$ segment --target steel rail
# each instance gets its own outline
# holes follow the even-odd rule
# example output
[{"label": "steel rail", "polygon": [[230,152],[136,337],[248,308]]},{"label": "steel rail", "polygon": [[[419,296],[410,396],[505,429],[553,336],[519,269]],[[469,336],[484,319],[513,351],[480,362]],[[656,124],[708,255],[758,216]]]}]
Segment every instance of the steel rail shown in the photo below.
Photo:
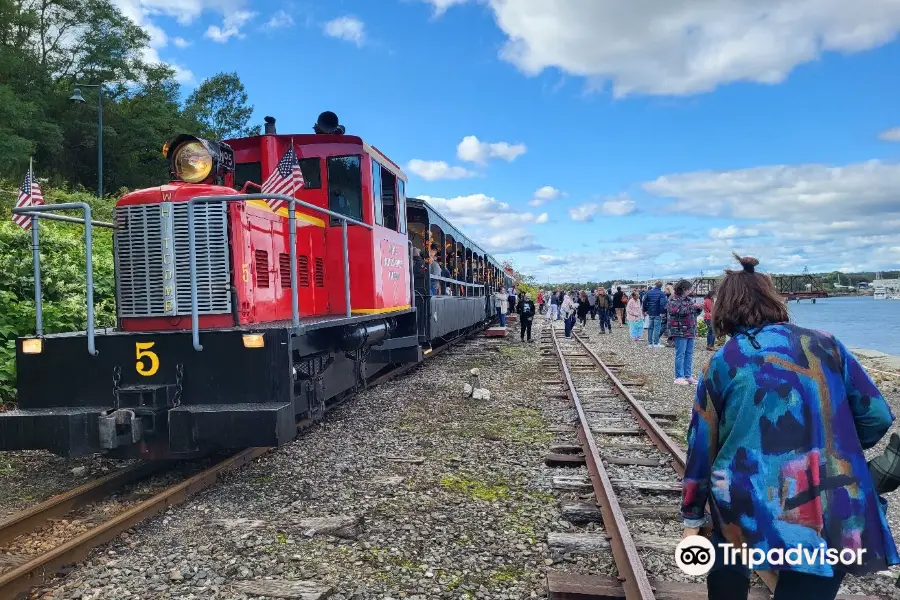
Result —
[{"label": "steel rail", "polygon": [[628,527],[625,516],[607,472],[603,464],[597,444],[593,437],[587,416],[583,408],[557,337],[555,329],[551,325],[551,335],[571,398],[579,417],[578,435],[585,450],[585,460],[599,505],[606,530],[610,538],[610,544],[625,595],[626,600],[655,600],[655,595],[634,540]]},{"label": "steel rail", "polygon": [[612,371],[587,344],[578,334],[573,331],[572,335],[610,379],[619,394],[624,397],[629,405],[629,410],[638,422],[641,429],[646,432],[648,436],[657,448],[665,454],[672,456],[675,469],[679,476],[684,476],[686,465],[686,453],[663,429],[659,423],[651,416],[642,403],[633,396],[627,388]]},{"label": "steel rail", "polygon": [[[616,390],[629,403],[629,410],[638,422],[640,428],[644,431],[659,450],[672,457],[671,463],[676,472],[680,477],[684,476],[686,468],[686,452],[666,433],[658,422],[651,416],[642,403],[633,396],[627,388],[611,370],[577,333],[573,331],[572,335],[595,362],[612,381]],[[756,573],[765,584],[770,591],[774,592],[778,578],[777,573],[772,571],[756,571]],[[711,512],[717,509],[711,502],[708,507]]]},{"label": "steel rail", "polygon": [[101,499],[121,487],[150,475],[161,468],[162,464],[151,462],[140,462],[55,496],[0,520],[0,546],[7,544],[18,536],[36,529],[49,520],[66,514],[73,510]]},{"label": "steel rail", "polygon": [[243,450],[177,485],[171,487],[144,501],[104,523],[23,564],[0,576],[0,600],[14,600],[18,595],[52,578],[62,566],[83,561],[95,547],[112,540],[124,531],[172,506],[182,503],[191,495],[216,483],[221,475],[239,467],[268,452],[270,448],[252,448]]},{"label": "steel rail", "polygon": [[[84,560],[93,549],[116,538],[119,534],[173,506],[180,504],[192,495],[215,484],[224,473],[237,469],[275,449],[271,447],[245,449],[180,483],[168,488],[122,513],[43,554],[32,559],[0,575],[0,600],[15,600],[22,594],[54,577],[60,568]],[[148,474],[161,465],[147,462],[130,467],[94,482],[66,492],[14,515],[0,522],[0,544],[35,528],[48,519],[94,500],[122,485]],[[373,387],[404,374],[421,363],[413,363],[398,367],[373,378],[366,387]],[[484,328],[476,328],[454,338],[424,357],[431,358],[458,343],[467,340]],[[342,403],[334,403],[327,408],[332,408]],[[297,424],[299,429],[307,420]]]}]

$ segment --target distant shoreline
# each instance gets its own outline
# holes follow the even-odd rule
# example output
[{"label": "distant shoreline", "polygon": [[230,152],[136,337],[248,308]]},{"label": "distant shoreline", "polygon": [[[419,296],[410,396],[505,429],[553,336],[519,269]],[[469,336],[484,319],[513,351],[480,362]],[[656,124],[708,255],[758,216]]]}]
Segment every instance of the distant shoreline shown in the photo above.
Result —
[{"label": "distant shoreline", "polygon": [[900,356],[888,354],[877,350],[858,348],[850,348],[850,350],[866,367],[869,372],[877,372],[889,375],[900,376]]}]

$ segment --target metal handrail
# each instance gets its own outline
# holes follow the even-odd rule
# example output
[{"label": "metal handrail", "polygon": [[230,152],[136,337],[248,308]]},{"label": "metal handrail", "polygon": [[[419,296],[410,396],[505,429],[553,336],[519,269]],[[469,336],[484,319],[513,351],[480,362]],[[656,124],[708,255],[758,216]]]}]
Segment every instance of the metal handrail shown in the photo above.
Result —
[{"label": "metal handrail", "polygon": [[429,275],[432,280],[442,281],[449,284],[454,285],[458,285],[463,286],[467,288],[467,293],[465,297],[470,297],[468,293],[468,288],[486,288],[488,284],[482,283],[474,283],[457,280],[440,276],[433,275]]},{"label": "metal handrail", "polygon": [[14,208],[11,213],[29,215],[31,219],[36,321],[36,336],[41,337],[43,333],[42,304],[42,295],[40,277],[41,271],[39,249],[39,214],[57,211],[78,209],[82,211],[83,219],[61,215],[46,214],[40,217],[50,220],[83,224],[85,228],[86,268],[86,311],[87,325],[86,329],[87,337],[88,353],[94,357],[98,354],[95,345],[94,300],[92,242],[92,228],[95,226],[115,229],[114,224],[91,220],[91,209],[89,205],[83,202],[31,206]]},{"label": "metal handrail", "polygon": [[289,238],[291,295],[292,325],[295,330],[300,328],[297,289],[296,224],[295,206],[300,206],[341,220],[345,295],[346,301],[346,317],[352,316],[351,306],[349,264],[349,253],[347,233],[347,224],[351,223],[371,230],[375,228],[366,223],[283,194],[246,194],[198,196],[188,200],[189,257],[191,284],[191,316],[192,342],[194,350],[202,352],[203,348],[199,341],[199,319],[197,291],[196,236],[194,225],[194,208],[196,204],[219,202],[245,202],[251,200],[280,200],[288,202]]}]

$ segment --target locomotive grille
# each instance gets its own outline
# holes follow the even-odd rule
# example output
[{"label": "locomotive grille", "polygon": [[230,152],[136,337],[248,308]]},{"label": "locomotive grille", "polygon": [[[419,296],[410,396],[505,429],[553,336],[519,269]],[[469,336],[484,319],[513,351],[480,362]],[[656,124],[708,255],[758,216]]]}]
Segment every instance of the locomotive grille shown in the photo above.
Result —
[{"label": "locomotive grille", "polygon": [[322,258],[316,257],[315,260],[315,287],[320,288],[324,287],[324,262]]},{"label": "locomotive grille", "polygon": [[309,265],[308,258],[305,254],[298,257],[298,271],[299,287],[304,288],[309,288]]},{"label": "locomotive grille", "polygon": [[[188,223],[186,203],[163,203],[148,205],[121,206],[116,208],[116,280],[118,292],[118,309],[120,317],[187,316],[191,314]],[[222,204],[201,204],[195,206],[195,226],[198,314],[218,314],[231,312],[230,278],[226,206]]]}]

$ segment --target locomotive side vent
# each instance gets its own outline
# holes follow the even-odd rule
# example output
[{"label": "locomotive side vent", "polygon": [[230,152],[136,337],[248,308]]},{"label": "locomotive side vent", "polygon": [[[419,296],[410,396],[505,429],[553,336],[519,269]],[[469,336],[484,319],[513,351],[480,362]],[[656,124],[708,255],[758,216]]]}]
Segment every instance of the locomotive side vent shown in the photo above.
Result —
[{"label": "locomotive side vent", "polygon": [[316,256],[315,261],[315,287],[320,288],[324,288],[324,262],[322,258]]},{"label": "locomotive side vent", "polygon": [[[189,316],[191,312],[187,203],[162,203],[146,205],[121,206],[116,208],[115,252],[119,317]],[[198,304],[198,314],[218,314],[231,312],[230,277],[226,208],[224,204],[202,204],[195,206],[195,228]]]},{"label": "locomotive side vent", "polygon": [[291,284],[290,255],[286,253],[279,253],[279,264],[280,282],[282,289],[291,289]]},{"label": "locomotive side vent", "polygon": [[308,289],[310,280],[309,277],[309,260],[307,255],[300,255],[298,258],[298,273],[299,287]]},{"label": "locomotive side vent", "polygon": [[255,250],[256,285],[260,288],[268,288],[269,286],[268,254],[266,250]]}]

